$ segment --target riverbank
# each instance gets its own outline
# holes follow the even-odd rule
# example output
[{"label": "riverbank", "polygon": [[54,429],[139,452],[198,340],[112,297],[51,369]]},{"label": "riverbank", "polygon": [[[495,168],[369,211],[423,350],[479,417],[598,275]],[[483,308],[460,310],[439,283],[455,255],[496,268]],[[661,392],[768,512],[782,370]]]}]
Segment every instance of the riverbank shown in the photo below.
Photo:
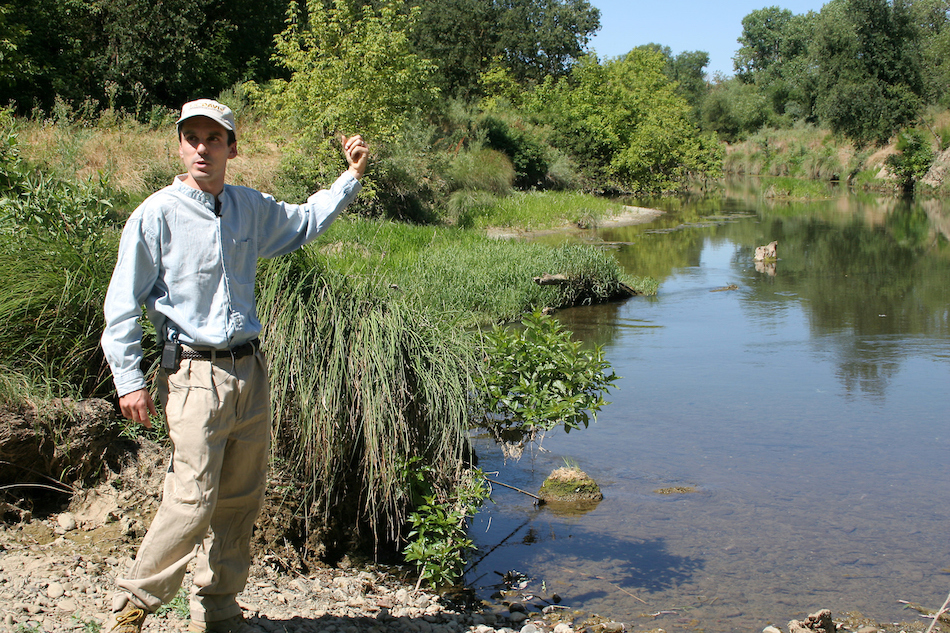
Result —
[{"label": "riverbank", "polygon": [[[19,510],[19,521],[11,522],[18,510],[10,505],[0,509],[8,522],[0,525],[0,631],[22,633],[99,632],[108,617],[115,577],[127,568],[160,500],[166,453],[161,445],[140,438],[121,471],[93,489],[78,491],[62,510],[39,517]],[[310,631],[349,633],[461,633],[506,633],[510,631],[568,633],[579,630],[621,631],[624,625],[558,605],[555,597],[527,596],[502,589],[493,603],[477,603],[470,598],[457,600],[417,588],[405,568],[353,564],[346,558],[336,567],[324,566],[301,571],[274,548],[255,540],[256,557],[247,586],[238,599],[245,616],[255,629],[269,633],[302,633]],[[146,621],[145,632],[156,633],[182,631],[189,623],[186,590]],[[183,586],[190,587],[191,571]]]},{"label": "riverbank", "polygon": [[486,230],[488,236],[495,239],[514,239],[523,238],[530,235],[535,236],[583,231],[598,228],[638,225],[648,223],[663,215],[663,211],[656,209],[624,205],[619,212],[586,222],[577,222],[552,228],[533,230],[511,227],[488,226]]},{"label": "riverbank", "polygon": [[[627,624],[596,615],[579,612],[548,598],[519,594],[516,590],[500,593],[495,603],[456,603],[435,593],[416,589],[398,570],[374,566],[322,568],[304,574],[287,572],[278,558],[266,554],[255,561],[245,590],[238,598],[245,617],[254,629],[265,633],[517,633],[617,633],[631,629]],[[145,525],[123,510],[106,524],[96,525],[70,512],[0,528],[0,630],[4,633],[100,633],[107,618],[115,576],[128,566]],[[926,624],[878,624],[852,613],[831,622],[831,613],[823,618],[806,618],[788,623],[788,633],[891,633],[923,630]],[[187,598],[183,590],[174,601],[149,617],[143,630],[147,633],[169,633],[183,631],[188,625]],[[635,627],[644,633],[663,633],[663,627]],[[763,632],[780,633],[783,629],[763,623]],[[687,628],[700,631],[704,628],[698,621]],[[184,585],[190,587],[190,571]]]}]

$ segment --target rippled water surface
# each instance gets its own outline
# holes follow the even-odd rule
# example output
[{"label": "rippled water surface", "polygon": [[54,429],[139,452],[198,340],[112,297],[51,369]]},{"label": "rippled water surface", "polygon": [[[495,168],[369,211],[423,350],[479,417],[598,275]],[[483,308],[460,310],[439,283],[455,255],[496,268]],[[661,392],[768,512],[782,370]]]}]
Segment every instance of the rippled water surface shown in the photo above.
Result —
[{"label": "rippled water surface", "polygon": [[[626,622],[630,629],[754,631],[827,607],[836,615],[856,611],[881,621],[923,621],[899,600],[939,607],[950,590],[950,251],[950,213],[942,205],[842,198],[814,204],[767,203],[754,192],[735,191],[729,198],[685,203],[666,201],[667,214],[647,225],[601,230],[598,236],[632,274],[654,276],[660,283],[658,296],[559,312],[558,317],[585,342],[600,344],[621,379],[596,423],[580,432],[550,434],[533,454],[505,464],[496,448],[480,445],[481,466],[506,483],[535,492],[548,473],[571,459],[600,483],[606,498],[593,510],[578,516],[559,515],[506,488],[495,488],[494,501],[476,519],[471,532],[480,549],[467,580],[487,596],[508,569],[523,572],[532,579],[526,590],[559,594],[567,605]],[[772,267],[753,264],[753,247],[778,240],[779,261]],[[672,486],[695,487],[695,493],[666,495],[654,491]]]}]

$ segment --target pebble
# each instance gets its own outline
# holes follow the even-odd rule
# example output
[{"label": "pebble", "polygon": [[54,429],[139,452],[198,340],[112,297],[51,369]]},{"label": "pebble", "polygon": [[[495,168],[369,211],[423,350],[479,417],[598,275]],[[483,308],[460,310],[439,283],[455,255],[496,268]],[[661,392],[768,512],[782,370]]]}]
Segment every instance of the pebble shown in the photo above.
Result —
[{"label": "pebble", "polygon": [[[456,609],[431,592],[422,591],[384,572],[350,569],[318,569],[306,577],[279,571],[260,562],[252,567],[250,578],[238,601],[253,631],[272,633],[523,633],[574,633],[574,628],[560,621],[558,612],[543,614],[535,604],[515,602],[506,613],[500,604],[477,611]],[[3,554],[0,570],[0,633],[29,630],[34,633],[74,633],[99,629],[108,618],[115,578],[128,567],[138,539],[120,539],[120,548],[110,543],[110,549],[80,548],[74,542],[60,537],[43,546],[17,541],[17,531],[0,524],[0,550]],[[179,633],[187,627],[187,615],[168,607],[163,613],[150,615],[143,633]],[[51,532],[76,530],[76,518],[63,513],[46,523]],[[190,588],[191,572],[186,575],[184,586]]]},{"label": "pebble", "polygon": [[74,515],[68,512],[64,512],[58,516],[57,520],[59,527],[66,531],[71,531],[77,529],[77,521]]}]

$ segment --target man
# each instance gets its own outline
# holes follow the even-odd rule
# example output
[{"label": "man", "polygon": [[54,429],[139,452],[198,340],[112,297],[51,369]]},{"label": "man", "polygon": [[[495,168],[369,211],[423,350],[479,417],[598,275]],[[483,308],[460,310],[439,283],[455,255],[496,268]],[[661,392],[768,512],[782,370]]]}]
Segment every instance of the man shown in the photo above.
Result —
[{"label": "man", "polygon": [[172,445],[162,502],[128,572],[118,580],[109,630],[119,633],[138,633],[147,615],[176,596],[189,563],[196,558],[189,630],[193,633],[236,633],[248,630],[235,596],[244,588],[250,565],[250,536],[263,500],[271,431],[271,418],[266,364],[257,337],[261,329],[256,312],[254,286],[257,259],[289,253],[319,236],[357,195],[369,152],[361,136],[341,137],[348,168],[329,189],[316,192],[302,205],[285,204],[255,190],[225,184],[227,161],[238,155],[233,111],[216,101],[204,99],[184,104],[178,124],[179,154],[187,172],[144,201],[131,215],[122,233],[117,263],[104,304],[106,324],[101,343],[113,374],[123,416],[150,429],[149,416],[157,414],[142,371],[141,305],[165,345],[158,385]]}]

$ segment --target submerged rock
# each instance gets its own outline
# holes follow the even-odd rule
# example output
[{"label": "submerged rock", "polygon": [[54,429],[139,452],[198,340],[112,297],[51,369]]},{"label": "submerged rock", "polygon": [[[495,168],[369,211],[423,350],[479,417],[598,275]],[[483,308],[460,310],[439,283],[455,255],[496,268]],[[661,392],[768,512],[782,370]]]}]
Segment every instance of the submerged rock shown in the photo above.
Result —
[{"label": "submerged rock", "polygon": [[596,503],[603,499],[603,495],[597,483],[585,473],[576,467],[563,467],[553,471],[543,483],[537,495],[546,503],[558,503],[583,504]]}]

